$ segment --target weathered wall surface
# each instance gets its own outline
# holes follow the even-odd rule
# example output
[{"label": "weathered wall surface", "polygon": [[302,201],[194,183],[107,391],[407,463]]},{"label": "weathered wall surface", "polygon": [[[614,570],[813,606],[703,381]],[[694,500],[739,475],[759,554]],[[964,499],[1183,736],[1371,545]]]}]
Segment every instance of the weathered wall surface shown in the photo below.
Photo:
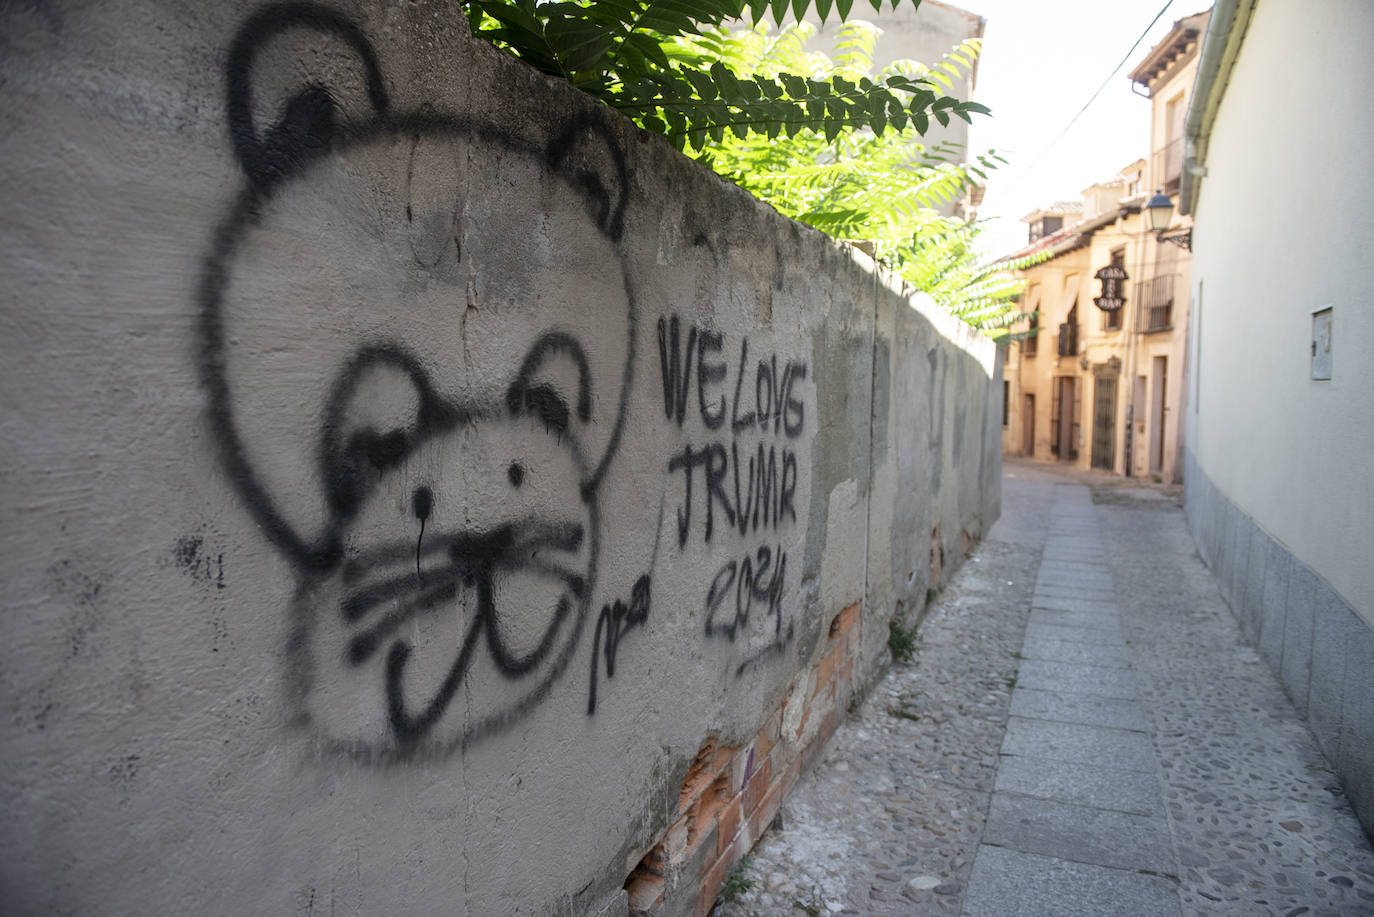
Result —
[{"label": "weathered wall surface", "polygon": [[0,24],[3,323],[3,579],[0,884],[14,913],[275,912],[496,914],[700,911],[885,656],[890,616],[918,607],[998,513],[1000,368],[993,345],[908,297],[848,248],[790,222],[590,101],[471,40],[450,4],[248,6],[140,3],[9,5]]}]

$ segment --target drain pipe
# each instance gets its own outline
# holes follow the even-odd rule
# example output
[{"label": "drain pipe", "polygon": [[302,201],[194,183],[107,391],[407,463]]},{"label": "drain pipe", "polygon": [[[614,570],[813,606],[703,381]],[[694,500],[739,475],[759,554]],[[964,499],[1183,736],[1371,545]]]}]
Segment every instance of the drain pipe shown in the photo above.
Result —
[{"label": "drain pipe", "polygon": [[1206,175],[1207,143],[1219,106],[1257,0],[1217,0],[1209,19],[1203,42],[1197,74],[1185,123],[1185,161],[1181,176],[1179,211],[1182,215],[1194,214],[1200,178]]}]

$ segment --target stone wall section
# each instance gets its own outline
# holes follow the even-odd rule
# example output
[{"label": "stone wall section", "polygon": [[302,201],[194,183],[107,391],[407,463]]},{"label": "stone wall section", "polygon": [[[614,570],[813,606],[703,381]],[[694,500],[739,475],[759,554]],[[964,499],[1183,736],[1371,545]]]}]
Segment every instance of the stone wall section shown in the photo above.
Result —
[{"label": "stone wall section", "polygon": [[1353,809],[1370,837],[1374,837],[1374,676],[1374,630],[1334,588],[1223,493],[1188,450],[1185,480],[1185,508],[1191,535],[1247,641],[1277,677],[1342,782]]}]

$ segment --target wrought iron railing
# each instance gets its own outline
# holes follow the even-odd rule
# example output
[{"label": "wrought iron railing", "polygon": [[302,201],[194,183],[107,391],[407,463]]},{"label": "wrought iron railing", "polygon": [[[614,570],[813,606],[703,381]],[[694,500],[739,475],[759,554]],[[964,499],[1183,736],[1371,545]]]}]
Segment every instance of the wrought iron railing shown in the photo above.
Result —
[{"label": "wrought iron railing", "polygon": [[1075,356],[1078,352],[1078,323],[1065,323],[1058,326],[1058,356]]},{"label": "wrought iron railing", "polygon": [[1138,314],[1137,329],[1142,332],[1166,330],[1172,327],[1172,308],[1174,301],[1175,274],[1162,274],[1137,284],[1137,292]]}]

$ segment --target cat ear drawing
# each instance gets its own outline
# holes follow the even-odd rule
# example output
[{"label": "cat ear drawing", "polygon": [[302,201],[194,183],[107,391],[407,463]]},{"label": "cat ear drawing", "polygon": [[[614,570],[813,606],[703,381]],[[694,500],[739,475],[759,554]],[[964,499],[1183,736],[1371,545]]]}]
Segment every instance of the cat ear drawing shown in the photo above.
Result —
[{"label": "cat ear drawing", "polygon": [[600,119],[581,119],[568,127],[551,142],[548,152],[549,162],[569,183],[583,191],[589,214],[609,239],[619,243],[624,231],[624,218],[629,188],[629,176],[624,154],[609,125]]},{"label": "cat ear drawing", "polygon": [[269,191],[279,180],[300,170],[305,163],[327,151],[340,127],[340,99],[335,90],[315,82],[304,86],[286,101],[281,119],[262,132],[255,122],[255,88],[254,65],[261,50],[270,40],[293,29],[307,29],[344,42],[355,55],[363,70],[364,94],[375,116],[386,116],[390,104],[376,53],[357,24],[333,9],[310,3],[276,3],[262,7],[242,25],[230,46],[227,62],[227,109],[232,145],[240,164],[252,185],[260,191]]}]

